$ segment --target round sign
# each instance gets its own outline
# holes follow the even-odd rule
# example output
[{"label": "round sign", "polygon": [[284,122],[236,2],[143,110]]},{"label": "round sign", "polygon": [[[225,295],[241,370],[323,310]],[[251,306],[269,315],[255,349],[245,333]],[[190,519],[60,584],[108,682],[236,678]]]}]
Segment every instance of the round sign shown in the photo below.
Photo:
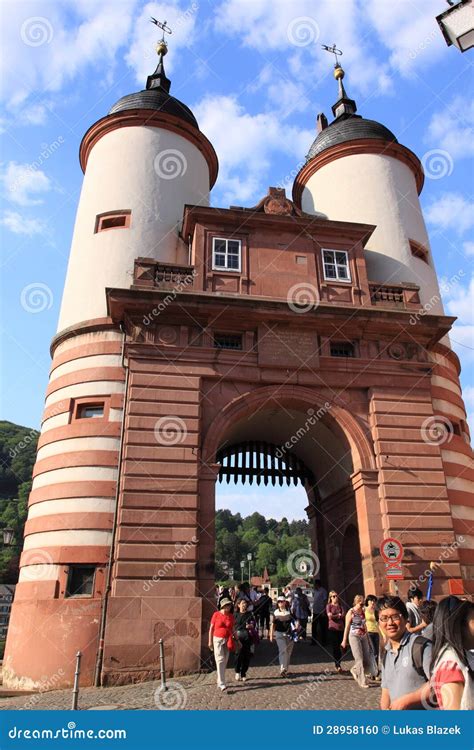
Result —
[{"label": "round sign", "polygon": [[384,539],[380,547],[380,551],[382,556],[386,562],[400,562],[403,556],[403,547],[400,541],[394,538],[388,538]]}]

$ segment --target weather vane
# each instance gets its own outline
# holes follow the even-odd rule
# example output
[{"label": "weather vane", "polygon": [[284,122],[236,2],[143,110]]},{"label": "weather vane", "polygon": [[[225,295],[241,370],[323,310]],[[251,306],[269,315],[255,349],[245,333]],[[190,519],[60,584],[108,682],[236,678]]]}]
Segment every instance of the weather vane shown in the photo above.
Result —
[{"label": "weather vane", "polygon": [[332,47],[325,45],[321,45],[324,50],[335,55],[336,62],[336,66],[340,64],[339,63],[338,56],[342,56],[343,52],[337,48],[335,44],[333,44]]},{"label": "weather vane", "polygon": [[150,21],[156,25],[161,29],[163,33],[161,42],[165,42],[165,33],[172,34],[172,30],[167,25],[166,19],[164,22],[161,22],[152,17],[151,16]]}]

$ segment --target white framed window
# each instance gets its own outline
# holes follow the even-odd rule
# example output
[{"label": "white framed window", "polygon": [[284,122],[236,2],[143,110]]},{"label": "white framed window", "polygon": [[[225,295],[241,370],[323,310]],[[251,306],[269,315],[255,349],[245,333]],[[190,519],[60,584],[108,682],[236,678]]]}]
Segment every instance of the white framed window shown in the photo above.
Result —
[{"label": "white framed window", "polygon": [[241,240],[213,237],[212,258],[212,270],[221,270],[241,272]]},{"label": "white framed window", "polygon": [[349,265],[348,251],[322,249],[322,257],[325,280],[341,281],[350,283],[351,279]]}]

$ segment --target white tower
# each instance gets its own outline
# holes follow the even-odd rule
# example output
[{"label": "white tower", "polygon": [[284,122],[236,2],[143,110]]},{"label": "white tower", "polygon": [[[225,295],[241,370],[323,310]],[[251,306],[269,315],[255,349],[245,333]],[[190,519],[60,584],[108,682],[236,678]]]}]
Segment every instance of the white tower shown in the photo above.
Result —
[{"label": "white tower", "polygon": [[[133,281],[134,260],[141,256],[173,264],[189,263],[187,243],[178,234],[185,203],[208,205],[210,190],[217,176],[217,156],[189,108],[169,94],[170,84],[162,64],[167,45],[162,41],[158,46],[159,62],[155,72],[148,77],[145,90],[121,98],[105,116],[88,129],[81,143],[80,158],[84,179],[78,208],[57,334],[52,343],[52,364],[33,479],[20,572],[4,661],[4,685],[26,689],[41,687],[45,672],[56,675],[55,687],[71,684],[76,651],[82,651],[82,681],[90,685],[94,673],[106,577],[118,491],[117,484],[126,378],[122,360],[123,334],[107,315],[106,287],[129,288]],[[77,594],[91,595],[86,605]]]},{"label": "white tower", "polygon": [[380,123],[360,117],[354,100],[348,97],[343,84],[344,71],[337,62],[334,72],[339,88],[339,98],[332,108],[335,119],[329,126],[325,115],[318,115],[318,134],[308,153],[306,163],[295,179],[293,193],[294,201],[307,213],[323,213],[328,219],[361,222],[375,225],[376,229],[368,241],[366,257],[368,275],[371,281],[392,284],[410,282],[420,286],[421,305],[429,303],[431,312],[443,314],[438,284],[418,195],[421,191],[424,179],[421,163],[414,153],[398,142],[394,134]]}]

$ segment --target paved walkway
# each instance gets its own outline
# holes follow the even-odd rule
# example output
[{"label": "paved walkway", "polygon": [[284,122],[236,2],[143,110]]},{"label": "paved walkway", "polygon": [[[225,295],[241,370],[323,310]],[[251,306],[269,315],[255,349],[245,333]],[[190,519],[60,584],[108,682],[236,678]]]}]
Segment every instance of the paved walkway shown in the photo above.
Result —
[{"label": "paved walkway", "polygon": [[[159,681],[148,682],[125,686],[104,688],[80,688],[79,708],[84,710],[93,708],[136,709],[152,710],[163,709],[205,710],[210,709],[230,710],[235,709],[378,709],[381,688],[375,683],[368,689],[360,689],[348,672],[341,675],[335,674],[332,661],[324,650],[306,643],[300,643],[295,646],[289,679],[280,679],[275,644],[264,641],[259,646],[249,671],[249,680],[245,683],[235,682],[233,668],[227,670],[228,691],[222,692],[216,688],[216,673],[210,673],[177,677],[168,681],[169,691],[161,693]],[[26,696],[0,699],[0,709],[69,709],[71,705],[71,689]],[[347,669],[354,663],[348,660],[343,667]]]}]

